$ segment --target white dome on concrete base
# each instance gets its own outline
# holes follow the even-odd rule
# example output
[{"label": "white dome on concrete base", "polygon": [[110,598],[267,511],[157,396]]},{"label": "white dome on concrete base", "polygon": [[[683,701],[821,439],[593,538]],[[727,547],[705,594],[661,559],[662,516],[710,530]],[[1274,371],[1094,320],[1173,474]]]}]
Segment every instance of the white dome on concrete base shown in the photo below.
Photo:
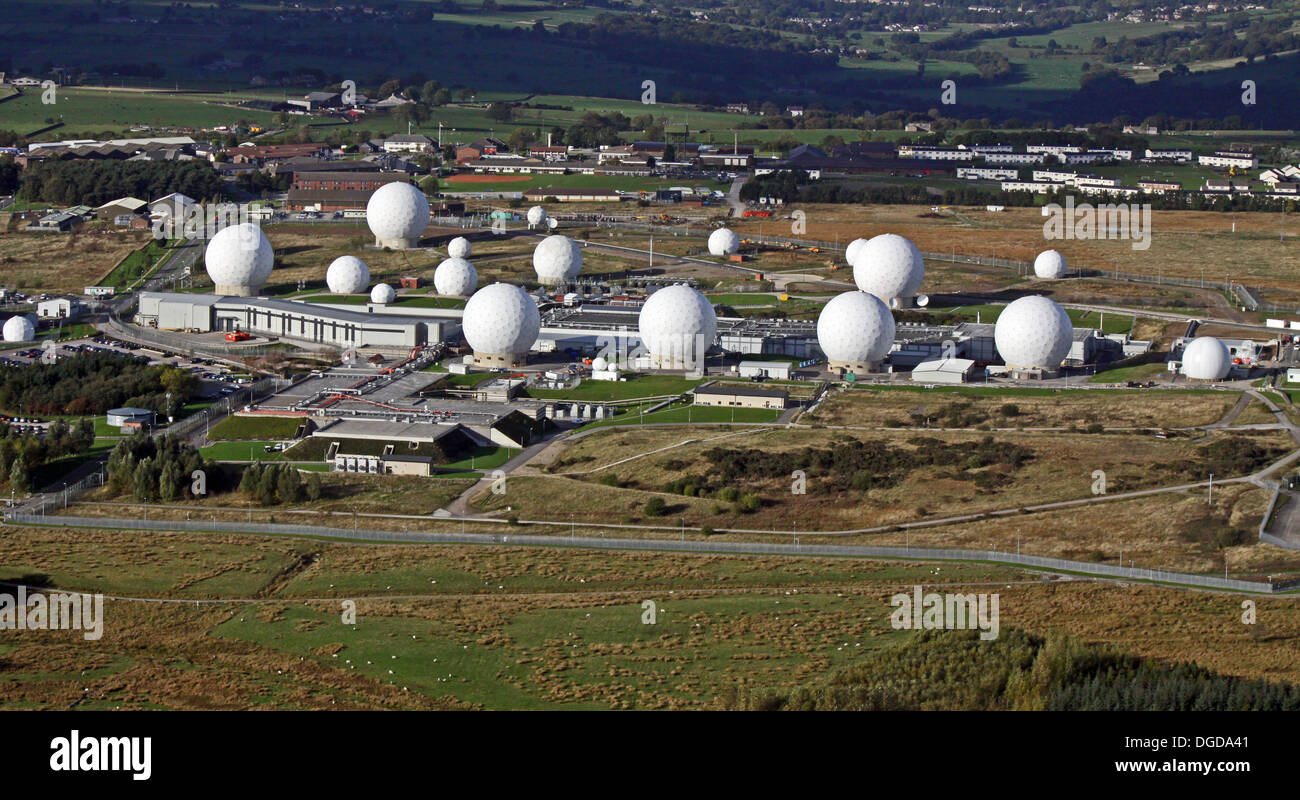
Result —
[{"label": "white dome on concrete base", "polygon": [[430,208],[427,198],[419,188],[410,183],[396,181],[384,184],[372,194],[367,203],[366,214],[367,224],[374,235],[376,246],[394,249],[409,249],[417,247],[422,234],[430,222]]},{"label": "white dome on concrete base", "polygon": [[272,271],[274,260],[274,253],[271,245],[259,226],[252,223],[246,222],[224,228],[216,233],[205,247],[204,258],[206,270],[215,287],[215,294],[245,297],[256,296],[264,286]]},{"label": "white dome on concrete base", "polygon": [[664,369],[703,369],[706,352],[713,344],[717,329],[717,317],[712,305],[704,295],[684,284],[677,284],[655,291],[647,300],[640,311],[638,326],[640,339],[651,358],[653,366]]},{"label": "white dome on concrete base", "polygon": [[995,347],[1009,368],[1037,369],[1055,372],[1069,353],[1073,339],[1073,328],[1068,314],[1055,302],[1043,296],[1024,296],[1010,303],[1000,314],[995,325]]},{"label": "white dome on concrete base", "polygon": [[874,295],[891,307],[911,307],[924,279],[924,261],[918,249],[907,238],[894,234],[881,234],[869,240],[858,248],[854,260],[850,262],[853,268],[853,276],[858,289]]},{"label": "white dome on concrete base", "polygon": [[861,291],[851,291],[838,295],[827,302],[819,316],[817,324],[817,336],[819,345],[826,356],[831,370],[860,373],[877,369],[892,347],[896,328],[891,312],[879,298]]},{"label": "white dome on concrete base", "polygon": [[370,293],[371,303],[386,305],[392,303],[395,299],[396,293],[393,287],[385,283],[381,283],[374,286]]},{"label": "white dome on concrete base", "polygon": [[475,364],[513,366],[525,363],[529,351],[536,342],[540,327],[540,315],[536,304],[523,288],[505,283],[496,283],[474,292],[466,305],[462,319],[462,331],[468,344],[474,351]]}]

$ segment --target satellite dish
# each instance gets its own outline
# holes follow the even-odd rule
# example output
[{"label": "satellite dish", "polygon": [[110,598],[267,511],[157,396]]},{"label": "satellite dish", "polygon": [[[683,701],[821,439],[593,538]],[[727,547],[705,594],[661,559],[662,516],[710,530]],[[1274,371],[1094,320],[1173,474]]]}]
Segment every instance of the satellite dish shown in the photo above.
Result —
[{"label": "satellite dish", "polygon": [[558,227],[558,221],[553,218],[549,218],[545,221],[548,228],[553,230]]},{"label": "satellite dish", "polygon": [[346,364],[354,363],[358,357],[358,353],[356,349],[349,349],[342,354],[342,362]]},{"label": "satellite dish", "polygon": [[915,299],[915,305],[918,307],[927,307],[931,299],[926,295],[922,294],[918,294]]}]

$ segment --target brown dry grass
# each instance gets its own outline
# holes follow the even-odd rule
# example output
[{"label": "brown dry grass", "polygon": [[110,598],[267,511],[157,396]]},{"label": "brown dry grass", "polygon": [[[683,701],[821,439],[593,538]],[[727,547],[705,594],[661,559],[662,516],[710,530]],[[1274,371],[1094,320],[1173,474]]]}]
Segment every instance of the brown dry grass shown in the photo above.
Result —
[{"label": "brown dry grass", "polygon": [[16,232],[0,233],[0,267],[6,287],[27,291],[68,292],[81,293],[85,286],[97,284],[126,255],[144,245],[150,238],[148,232],[113,234],[49,234]]},{"label": "brown dry grass", "polygon": [[[955,406],[963,408],[995,427],[1083,427],[1096,422],[1108,427],[1140,428],[1185,427],[1210,424],[1222,418],[1235,404],[1239,395],[1210,391],[1116,391],[1097,389],[1066,391],[1046,396],[1023,395],[983,396],[938,390],[876,390],[857,388],[833,395],[814,412],[803,416],[802,423],[875,427],[891,422],[911,424],[911,413],[931,418],[930,425],[941,424],[936,418],[941,410]],[[999,411],[1005,404],[1014,404],[1019,410],[1018,416],[1006,417]]]},{"label": "brown dry grass", "polygon": [[[1152,215],[1152,243],[1149,250],[1132,250],[1130,241],[1046,241],[1040,208],[1011,208],[1002,213],[987,212],[981,207],[960,207],[955,209],[974,224],[968,226],[953,216],[925,217],[926,209],[914,206],[801,205],[807,219],[807,238],[845,242],[888,232],[904,235],[925,252],[944,252],[1032,261],[1039,251],[1050,248],[1060,250],[1070,264],[1095,269],[1117,269],[1123,272],[1223,281],[1228,276],[1251,285],[1294,288],[1300,284],[1300,258],[1293,240],[1300,227],[1276,213],[1227,213],[1179,211],[1155,211]],[[734,228],[743,235],[759,232],[757,220],[734,220]],[[1286,241],[1278,241],[1279,226],[1289,234]],[[765,232],[776,233],[777,224],[767,223]],[[1235,219],[1236,234],[1230,230]]]}]

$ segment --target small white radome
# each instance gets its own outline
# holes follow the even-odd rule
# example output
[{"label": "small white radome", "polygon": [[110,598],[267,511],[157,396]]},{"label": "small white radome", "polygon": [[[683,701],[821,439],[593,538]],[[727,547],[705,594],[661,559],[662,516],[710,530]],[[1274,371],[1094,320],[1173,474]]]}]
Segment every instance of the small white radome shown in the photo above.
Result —
[{"label": "small white radome", "polygon": [[1202,380],[1220,380],[1226,377],[1232,366],[1230,354],[1227,347],[1217,337],[1203,336],[1194,339],[1185,346],[1182,355],[1182,372],[1188,378]]},{"label": "small white radome", "polygon": [[354,294],[363,292],[368,284],[370,276],[368,266],[359,258],[349,255],[344,255],[334,260],[327,269],[326,280],[329,291],[333,293],[344,294]]},{"label": "small white radome", "polygon": [[727,256],[739,252],[740,241],[739,236],[728,228],[719,228],[710,234],[707,245],[710,254],[714,256]]},{"label": "small white radome", "polygon": [[381,283],[374,286],[370,293],[370,298],[373,303],[386,305],[394,301],[396,294],[392,286],[385,283]]},{"label": "small white radome", "polygon": [[440,263],[434,273],[434,284],[435,290],[439,295],[469,296],[477,286],[478,278],[476,268],[467,260],[463,258],[449,258]]},{"label": "small white radome", "polygon": [[548,236],[539,243],[533,252],[533,265],[539,281],[545,284],[560,283],[577,277],[581,270],[583,257],[581,249],[578,244],[565,236],[556,234]]},{"label": "small white radome", "polygon": [[1041,279],[1060,279],[1065,277],[1068,270],[1066,261],[1063,255],[1055,250],[1047,250],[1038,254],[1034,262],[1034,268],[1035,276]]},{"label": "small white radome", "polygon": [[35,327],[25,315],[17,315],[10,318],[4,323],[2,331],[3,340],[7,342],[25,342],[35,340]]},{"label": "small white radome", "polygon": [[472,243],[465,237],[458,236],[452,239],[448,244],[447,251],[450,258],[468,258],[472,253]]}]

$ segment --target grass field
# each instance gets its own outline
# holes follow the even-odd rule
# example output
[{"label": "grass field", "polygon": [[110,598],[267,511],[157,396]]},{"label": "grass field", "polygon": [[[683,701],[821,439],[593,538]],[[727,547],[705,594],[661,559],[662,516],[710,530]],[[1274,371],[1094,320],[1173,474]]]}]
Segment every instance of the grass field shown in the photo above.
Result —
[{"label": "grass field", "polygon": [[208,438],[212,440],[271,440],[291,438],[303,421],[303,417],[250,416],[232,415],[222,420],[208,431]]},{"label": "grass field", "polygon": [[265,448],[276,443],[274,440],[255,440],[253,441],[223,441],[200,448],[200,451],[205,458],[221,462],[229,462],[280,461],[284,459],[283,453],[277,451],[267,452]]},{"label": "grass field", "polygon": [[27,292],[36,291],[81,293],[86,285],[95,285],[111,271],[115,265],[145,243],[153,241],[145,234],[96,235],[13,232],[0,232],[0,267],[7,287]]}]

